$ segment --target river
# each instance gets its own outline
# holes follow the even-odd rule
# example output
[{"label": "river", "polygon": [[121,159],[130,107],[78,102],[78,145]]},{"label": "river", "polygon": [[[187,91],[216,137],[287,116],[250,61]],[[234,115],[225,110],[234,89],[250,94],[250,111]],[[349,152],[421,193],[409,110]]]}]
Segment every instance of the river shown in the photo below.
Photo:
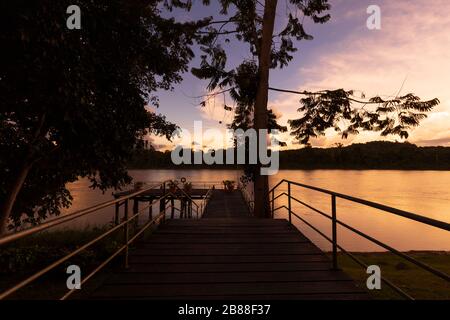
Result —
[{"label": "river", "polygon": [[[450,171],[408,171],[386,170],[282,170],[276,175],[270,177],[270,185],[274,185],[283,178],[376,202],[442,221],[450,222]],[[402,251],[415,250],[443,250],[450,251],[450,237],[449,232],[439,230],[398,216],[344,200],[337,199],[337,215],[340,220]],[[158,181],[166,179],[179,179],[184,176],[188,181],[205,182],[239,179],[240,172],[231,170],[131,170],[130,175],[137,181]],[[71,212],[112,199],[112,190],[103,194],[99,191],[89,189],[89,182],[83,179],[68,186],[74,198],[73,206],[66,212]],[[351,232],[339,227],[338,232],[339,243],[349,251],[383,251],[379,247]],[[330,197],[317,192],[297,187],[291,187],[294,196],[323,211],[330,212]],[[292,202],[293,211],[299,214],[327,234],[331,233],[330,221],[297,203]],[[108,223],[112,218],[114,209],[107,209],[100,212],[69,223],[69,227],[85,227]],[[324,250],[330,250],[330,245],[319,235],[301,222],[294,220],[292,221],[315,243]],[[276,200],[276,207],[286,203],[286,199],[281,198]],[[281,210],[275,215],[279,218],[285,218],[286,214]],[[287,191],[287,186],[283,185],[278,191]]]}]

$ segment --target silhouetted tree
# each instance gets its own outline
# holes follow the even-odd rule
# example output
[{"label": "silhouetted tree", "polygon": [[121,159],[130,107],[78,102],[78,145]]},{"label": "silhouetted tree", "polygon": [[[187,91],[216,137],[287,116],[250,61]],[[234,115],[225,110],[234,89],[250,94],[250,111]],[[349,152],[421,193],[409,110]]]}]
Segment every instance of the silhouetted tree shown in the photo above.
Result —
[{"label": "silhouetted tree", "polygon": [[[180,73],[187,70],[187,65],[193,56],[191,48],[197,23],[181,23],[161,17],[161,9],[182,6],[176,2],[151,0],[144,1],[100,0],[55,1],[47,0],[2,1],[0,8],[0,40],[3,56],[0,62],[0,186],[0,233],[4,233],[10,218],[16,227],[22,221],[37,222],[51,214],[57,214],[71,203],[71,195],[64,185],[81,177],[89,177],[93,187],[103,189],[122,186],[130,181],[125,165],[137,141],[150,132],[169,136],[176,127],[161,116],[147,111],[144,106],[148,103],[158,106],[158,99],[151,93],[159,89],[171,89],[173,84],[181,80]],[[69,30],[66,26],[66,8],[75,3],[81,8],[81,29]]]},{"label": "silhouetted tree", "polygon": [[[295,41],[314,39],[304,30],[304,21],[311,20],[315,23],[325,23],[330,20],[328,0],[286,0],[286,9],[291,10],[286,23],[278,33],[274,33],[274,27],[278,0],[220,0],[221,14],[227,17],[226,20],[211,21],[204,29],[205,38],[201,49],[204,53],[199,68],[192,69],[193,74],[202,79],[210,79],[207,89],[211,91],[207,98],[228,92],[237,103],[232,128],[253,128],[257,129],[276,128],[276,122],[271,111],[267,109],[268,90],[287,92],[304,95],[299,110],[302,114],[302,118],[289,121],[294,136],[304,144],[309,143],[309,138],[324,134],[326,129],[333,128],[342,132],[343,137],[363,130],[380,131],[384,135],[392,134],[406,137],[409,128],[418,124],[432,108],[440,102],[436,99],[424,102],[414,95],[410,94],[385,101],[378,96],[365,101],[358,100],[353,97],[353,91],[346,91],[342,89],[316,92],[299,92],[271,87],[268,82],[270,69],[287,67],[297,49]],[[268,177],[260,175],[260,163],[252,171],[255,187],[255,213],[262,217],[269,217]],[[247,44],[251,58],[244,60],[238,67],[229,69],[227,65],[227,50],[232,50],[235,46],[230,43],[230,35]],[[354,108],[355,104],[363,105],[374,104],[378,105],[377,109],[370,111],[364,108]],[[350,124],[345,128],[339,127],[340,120],[346,120]],[[218,37],[225,37],[224,41],[219,41]],[[204,0],[203,4],[209,4],[209,0]]]},{"label": "silhouetted tree", "polygon": [[[278,129],[287,130],[277,124],[273,112],[267,109],[270,69],[286,67],[292,59],[292,53],[297,50],[294,46],[294,40],[312,39],[303,29],[303,19],[298,18],[293,14],[289,14],[287,23],[279,34],[274,34],[274,28],[277,5],[277,0],[266,0],[263,5],[257,0],[242,1],[238,0],[221,0],[221,14],[229,16],[227,20],[218,22],[219,28],[212,24],[208,26],[205,33],[210,33],[201,49],[204,53],[200,67],[192,70],[197,77],[211,80],[207,89],[214,91],[217,87],[224,90],[220,92],[229,91],[230,95],[237,103],[234,120],[231,128]],[[248,44],[252,58],[244,61],[236,68],[232,70],[226,70],[227,55],[223,45],[216,37],[229,34],[235,34],[236,39]],[[261,165],[259,164],[251,169],[254,182],[254,195],[259,200],[255,202],[255,213],[262,217],[269,217],[268,186],[268,177],[260,174]],[[318,0],[303,1],[291,0],[289,1],[301,14],[317,23],[323,23],[329,20],[330,16],[325,12],[330,8],[326,1]],[[222,30],[226,25],[234,25],[231,30]],[[262,5],[263,14],[259,14]],[[225,44],[230,41],[227,37]],[[210,2],[204,1],[205,5]]]}]

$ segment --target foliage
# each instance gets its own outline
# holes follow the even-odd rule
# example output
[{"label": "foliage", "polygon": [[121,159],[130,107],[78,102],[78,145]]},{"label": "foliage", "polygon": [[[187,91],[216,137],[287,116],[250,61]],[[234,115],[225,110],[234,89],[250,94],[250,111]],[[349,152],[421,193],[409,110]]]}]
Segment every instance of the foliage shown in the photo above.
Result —
[{"label": "foliage", "polygon": [[[258,84],[258,67],[257,62],[261,43],[263,18],[259,13],[262,5],[260,1],[220,0],[222,9],[221,13],[227,17],[226,21],[216,22],[221,27],[207,26],[203,42],[201,62],[199,68],[192,68],[192,73],[199,78],[210,80],[207,89],[212,92],[205,99],[227,92],[237,104],[234,119],[230,126],[233,129],[241,128],[246,129],[253,126],[253,112]],[[291,134],[302,144],[309,144],[310,138],[324,135],[327,129],[332,128],[341,132],[343,139],[364,130],[381,132],[381,136],[394,135],[404,138],[408,138],[408,131],[419,124],[434,107],[439,104],[439,99],[423,101],[412,93],[386,100],[378,96],[358,101],[351,90],[338,89],[315,92],[298,92],[269,87],[270,90],[306,95],[300,102],[301,106],[298,110],[301,114],[301,118],[289,120]],[[312,40],[313,36],[306,32],[304,25],[308,18],[315,23],[325,24],[330,18],[329,11],[331,7],[327,0],[286,0],[289,12],[285,26],[272,37],[271,68],[285,68],[293,58],[293,53],[298,51],[294,41]],[[233,47],[228,36],[233,34],[237,40],[248,44],[252,58],[244,60],[235,68],[227,69],[227,48]],[[272,110],[268,110],[268,128],[284,132],[288,129],[278,124]],[[224,41],[219,41],[220,36],[226,37]],[[229,27],[225,32],[223,27]],[[371,109],[367,106],[377,106]],[[221,89],[217,94],[216,89]]]},{"label": "foliage", "polygon": [[354,144],[344,147],[341,146],[329,148],[306,148],[295,150],[288,150],[280,152],[280,167],[284,169],[416,169],[425,170],[429,169],[450,170],[450,148],[446,147],[419,147],[410,143],[398,143],[377,141],[361,144]]},{"label": "foliage", "polygon": [[184,182],[183,185],[183,190],[188,193],[190,193],[192,190],[192,182]]},{"label": "foliage", "polygon": [[171,180],[169,181],[168,181],[167,185],[169,189],[171,192],[175,192],[178,188],[179,181],[177,180]]},{"label": "foliage", "polygon": [[[378,96],[372,98],[365,102],[363,108],[352,108],[352,102],[359,102],[352,98],[354,91],[347,91],[341,89],[330,91],[326,90],[318,93],[308,93],[306,98],[300,100],[302,106],[297,110],[303,114],[301,118],[288,121],[292,131],[291,134],[295,136],[302,144],[308,144],[311,137],[317,137],[320,135],[324,135],[326,130],[330,128],[342,133],[342,138],[346,138],[351,134],[358,134],[361,130],[372,131],[377,131],[381,132],[381,136],[396,135],[402,138],[408,138],[408,132],[411,128],[419,125],[420,121],[426,117],[425,112],[430,112],[439,102],[438,98],[422,102],[419,97],[413,94],[409,94],[395,98],[391,100],[384,100]],[[377,107],[370,109],[366,108],[374,105]]]},{"label": "foliage", "polygon": [[235,186],[235,181],[229,180],[224,180],[223,183],[224,187],[226,191],[233,191]]},{"label": "foliage", "polygon": [[[252,126],[253,113],[258,83],[258,67],[257,63],[260,51],[262,36],[263,16],[259,13],[262,5],[256,0],[241,1],[237,0],[220,0],[221,9],[220,14],[226,16],[227,20],[207,25],[204,30],[205,35],[202,40],[202,53],[200,66],[191,70],[196,77],[210,80],[207,89],[215,96],[214,90],[218,88],[228,92],[237,105],[235,109],[235,117],[230,127],[234,129],[239,128],[246,129]],[[331,8],[327,0],[288,0],[292,7],[292,11],[288,16],[287,21],[279,33],[273,36],[271,55],[271,68],[285,68],[293,58],[292,54],[298,50],[293,41],[312,40],[312,36],[306,33],[304,26],[307,17],[315,23],[325,23],[331,18],[327,11]],[[237,41],[248,44],[251,58],[243,60],[236,68],[227,69],[227,48],[234,48],[228,34],[233,34]],[[271,110],[268,110],[268,129],[275,129],[286,131],[287,127],[279,126],[276,122],[276,118]],[[226,36],[225,41],[219,41],[220,36]],[[204,1],[207,5],[210,1]],[[230,25],[234,26],[230,31]],[[227,26],[228,30],[222,30]]]},{"label": "foliage", "polygon": [[[73,230],[67,229],[59,231],[46,232],[22,239],[3,248],[0,255],[0,274],[25,273],[31,270],[45,267],[51,263],[70,253],[78,247],[88,242],[94,238],[107,231],[107,227],[103,228],[95,228],[80,230]],[[83,251],[76,256],[77,263],[81,268],[99,264],[116,250],[120,247],[121,235],[118,233],[95,245]],[[70,261],[66,263],[70,265]]]}]

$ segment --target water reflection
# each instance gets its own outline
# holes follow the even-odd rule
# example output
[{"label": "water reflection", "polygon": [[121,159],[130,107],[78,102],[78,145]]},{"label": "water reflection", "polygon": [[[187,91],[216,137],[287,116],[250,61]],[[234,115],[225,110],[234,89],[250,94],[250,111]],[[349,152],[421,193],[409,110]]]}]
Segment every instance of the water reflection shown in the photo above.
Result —
[{"label": "water reflection", "polygon": [[[291,170],[282,172],[272,179],[272,184],[283,178],[297,181],[380,203],[439,220],[450,222],[450,191],[448,187],[450,180],[450,172],[424,171],[393,171],[371,170],[364,171],[318,170],[308,171]],[[378,210],[338,198],[337,203],[337,211],[338,219],[400,250],[450,250],[450,236],[448,232]],[[339,226],[338,230],[339,242],[346,249],[354,251],[381,251],[382,249],[359,236]],[[327,213],[331,212],[331,197],[314,191],[294,186],[292,190],[294,196],[315,207]],[[331,227],[330,220],[321,216],[300,204],[293,202],[293,211],[301,214],[326,234],[331,234]],[[330,249],[328,242],[315,232],[300,222],[295,221],[296,225],[309,237],[323,249]],[[277,206],[285,204],[287,200],[281,198],[275,202]],[[286,217],[286,213],[280,212],[278,217]]]},{"label": "water reflection", "polygon": [[[450,171],[397,171],[375,170],[349,171],[341,170],[285,170],[270,179],[271,186],[283,178],[316,186],[380,203],[450,223]],[[450,250],[450,237],[448,232],[429,227],[413,221],[371,208],[338,199],[337,204],[338,218],[352,226],[368,234],[401,250]],[[164,179],[185,177],[191,181],[209,181],[238,180],[240,172],[231,170],[134,170],[129,173],[137,181],[159,181]],[[74,205],[67,211],[72,212],[113,198],[111,191],[105,193],[89,190],[89,181],[81,180],[69,186],[74,198]],[[338,228],[339,243],[350,251],[374,251],[382,249],[351,232]],[[313,191],[293,186],[292,191],[294,196],[325,212],[330,212],[331,197]],[[83,227],[106,224],[113,219],[114,208],[107,208],[95,214],[70,222],[70,227]],[[328,235],[332,232],[330,221],[293,201],[293,210],[318,227]],[[300,222],[293,220],[298,227],[312,240],[323,249],[330,250],[329,244],[319,235]],[[286,203],[285,199],[281,198],[276,201],[276,207]],[[287,216],[281,209],[277,214],[280,219]]]}]

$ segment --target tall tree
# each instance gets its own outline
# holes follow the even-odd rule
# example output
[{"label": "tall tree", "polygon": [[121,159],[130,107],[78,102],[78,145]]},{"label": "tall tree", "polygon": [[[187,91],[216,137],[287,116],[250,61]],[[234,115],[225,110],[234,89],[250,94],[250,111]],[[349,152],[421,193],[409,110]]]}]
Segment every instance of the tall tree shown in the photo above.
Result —
[{"label": "tall tree", "polygon": [[[267,0],[264,9],[262,32],[259,54],[258,79],[258,83],[254,109],[254,128],[257,130],[264,130],[268,128],[268,122],[267,107],[268,99],[269,77],[269,71],[271,63],[272,40],[274,28],[277,0]],[[268,176],[260,174],[260,164],[256,168],[254,184],[254,196],[261,201],[255,201],[254,211],[261,217],[270,217],[269,206],[269,201],[268,197],[263,195],[267,194],[269,189]],[[260,143],[258,143],[258,148],[260,148]],[[259,134],[257,139],[260,139]]]},{"label": "tall tree", "polygon": [[[385,101],[379,97],[356,99],[351,90],[338,89],[315,92],[302,92],[276,88],[268,85],[270,69],[286,67],[293,58],[293,54],[297,49],[293,42],[314,39],[304,30],[304,23],[308,20],[322,24],[329,21],[331,7],[327,0],[284,0],[291,12],[287,15],[287,21],[278,33],[274,32],[277,4],[277,0],[266,0],[262,3],[258,0],[220,0],[221,12],[227,19],[210,20],[202,31],[204,37],[201,49],[204,53],[199,67],[191,70],[197,78],[209,80],[207,99],[227,92],[237,103],[234,120],[230,128],[280,129],[287,130],[277,123],[273,112],[267,108],[268,90],[287,92],[306,96],[300,100],[301,118],[289,120],[291,132],[301,143],[308,144],[310,137],[322,135],[329,127],[341,132],[344,138],[351,134],[357,134],[362,130],[381,131],[381,135],[396,135],[407,137],[409,128],[417,125],[426,117],[426,113],[440,102],[436,99],[422,102],[415,94],[410,94]],[[255,207],[255,214],[261,217],[269,217],[268,182],[267,176],[260,176],[260,164],[250,172],[254,181]],[[227,49],[235,47],[229,39],[233,34],[237,41],[247,43],[252,57],[243,61],[235,68],[227,67]],[[367,106],[376,106],[368,111]],[[204,4],[208,5],[210,1],[204,0]]]},{"label": "tall tree", "polygon": [[[158,101],[153,92],[160,89],[170,90],[173,84],[179,81],[194,53],[190,50],[198,23],[181,23],[162,17],[162,10],[184,6],[176,1],[79,0],[75,1],[18,0],[2,2],[0,6],[0,42],[2,46],[3,57],[0,61],[0,190],[0,234],[5,232],[8,225],[17,226],[24,221],[35,223],[69,205],[72,199],[65,184],[87,176],[94,186],[103,190],[112,187],[117,189],[130,181],[125,165],[136,143],[147,134],[151,133],[169,136],[176,127],[160,115],[150,112],[145,108],[146,103],[157,107]],[[81,29],[69,30],[66,25],[68,5],[77,4],[81,10]]]},{"label": "tall tree", "polygon": [[[303,20],[297,17],[297,11],[310,18],[316,23],[325,23],[330,17],[325,12],[330,8],[326,1],[319,0],[303,1],[289,1],[294,7],[295,13],[289,14],[287,23],[279,34],[274,34],[275,20],[278,0],[266,0],[264,4],[256,0],[245,1],[221,0],[221,14],[227,15],[227,19],[223,21],[212,21],[204,33],[209,33],[202,49],[204,53],[200,67],[192,70],[197,77],[204,79],[210,79],[209,90],[214,91],[218,87],[224,91],[229,91],[231,96],[237,103],[234,120],[230,127],[234,128],[275,129],[286,131],[285,127],[279,126],[272,111],[267,109],[270,69],[286,66],[292,58],[291,54],[297,50],[293,44],[293,40],[312,39],[303,29]],[[270,217],[268,194],[268,177],[260,173],[261,163],[256,166],[252,166],[248,173],[254,181],[255,213],[261,217]],[[234,70],[226,70],[227,55],[222,43],[216,40],[221,36],[227,37],[225,43],[229,42],[228,35],[235,34],[237,40],[248,44],[252,58],[244,61]],[[263,152],[267,152],[267,145],[257,143],[259,147],[263,145]],[[234,25],[233,29],[222,30],[229,25]],[[263,15],[259,13],[262,9]]]}]

